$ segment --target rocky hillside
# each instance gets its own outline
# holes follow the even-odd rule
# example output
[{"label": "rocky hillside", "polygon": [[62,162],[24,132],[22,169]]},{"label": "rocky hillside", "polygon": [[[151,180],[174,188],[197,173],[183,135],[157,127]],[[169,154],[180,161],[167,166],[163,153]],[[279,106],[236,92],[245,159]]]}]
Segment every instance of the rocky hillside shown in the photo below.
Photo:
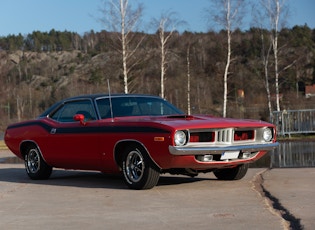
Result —
[{"label": "rocky hillside", "polygon": [[[8,123],[35,117],[53,103],[63,98],[80,94],[101,93],[108,93],[108,79],[112,93],[123,93],[123,78],[121,68],[121,55],[112,34],[104,32],[93,34],[88,34],[81,38],[76,37],[76,45],[71,47],[73,35],[69,36],[69,43],[66,48],[39,42],[33,47],[5,49],[1,47],[11,47],[0,40],[0,114],[1,118],[0,129],[4,129]],[[189,32],[182,34],[175,34],[169,42],[168,49],[165,92],[167,99],[184,111],[187,111],[187,48],[190,47],[189,60],[189,68],[191,79],[191,107],[193,113],[210,113],[216,115],[221,115],[223,96],[223,83],[222,78],[225,66],[226,48],[224,32],[217,33],[195,34]],[[233,117],[263,119],[268,119],[268,110],[263,68],[261,61],[262,47],[259,30],[253,29],[246,32],[237,31],[233,34],[232,55],[228,84],[229,91],[228,100],[228,116]],[[315,108],[314,98],[306,99],[304,93],[305,85],[311,85],[315,83],[315,31],[304,27],[298,27],[291,30],[282,30],[279,42],[282,46],[279,53],[280,67],[280,91],[282,96],[281,107],[285,109]],[[158,40],[156,35],[145,35],[143,41],[128,63],[132,67],[129,73],[129,88],[131,93],[160,94],[160,52]],[[269,72],[272,95],[274,97],[274,70],[272,54],[270,60]],[[48,47],[60,47],[52,49]]]}]

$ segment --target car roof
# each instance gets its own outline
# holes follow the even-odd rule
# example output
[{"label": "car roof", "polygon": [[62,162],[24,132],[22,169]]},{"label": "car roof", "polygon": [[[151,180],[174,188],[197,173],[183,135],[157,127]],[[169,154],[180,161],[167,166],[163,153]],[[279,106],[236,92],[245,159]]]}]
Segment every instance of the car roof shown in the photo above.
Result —
[{"label": "car roof", "polygon": [[68,98],[62,100],[59,102],[64,102],[70,100],[81,99],[85,98],[84,99],[88,98],[90,99],[94,99],[102,97],[110,97],[108,96],[115,97],[144,97],[161,98],[158,96],[143,94],[87,94],[85,95],[81,95]]},{"label": "car roof", "polygon": [[39,117],[45,117],[57,108],[62,104],[68,101],[76,100],[87,99],[95,100],[96,98],[109,97],[114,97],[112,98],[121,97],[143,97],[158,98],[162,99],[161,97],[152,95],[140,94],[85,94],[87,95],[82,95],[66,98],[57,102],[44,111]]}]

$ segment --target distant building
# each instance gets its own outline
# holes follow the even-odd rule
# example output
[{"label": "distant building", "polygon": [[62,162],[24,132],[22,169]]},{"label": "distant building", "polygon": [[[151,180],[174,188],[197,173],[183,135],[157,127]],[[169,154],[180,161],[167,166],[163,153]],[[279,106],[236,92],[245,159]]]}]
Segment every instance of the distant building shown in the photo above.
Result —
[{"label": "distant building", "polygon": [[306,98],[315,97],[315,85],[310,85],[312,86],[305,86],[305,96]]}]

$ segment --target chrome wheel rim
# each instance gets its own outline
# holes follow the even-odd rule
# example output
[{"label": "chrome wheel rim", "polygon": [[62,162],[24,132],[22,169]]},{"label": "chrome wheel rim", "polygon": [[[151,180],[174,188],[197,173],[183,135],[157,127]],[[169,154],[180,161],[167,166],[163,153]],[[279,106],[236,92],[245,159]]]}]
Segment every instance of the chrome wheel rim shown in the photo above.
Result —
[{"label": "chrome wheel rim", "polygon": [[31,173],[37,173],[40,167],[40,157],[38,151],[34,149],[32,149],[28,152],[30,153],[26,155],[25,163],[27,168]]},{"label": "chrome wheel rim", "polygon": [[133,151],[132,151],[127,155],[126,162],[126,174],[130,181],[135,182],[139,182],[143,176],[145,167],[143,157],[140,152],[139,152],[135,150]]}]

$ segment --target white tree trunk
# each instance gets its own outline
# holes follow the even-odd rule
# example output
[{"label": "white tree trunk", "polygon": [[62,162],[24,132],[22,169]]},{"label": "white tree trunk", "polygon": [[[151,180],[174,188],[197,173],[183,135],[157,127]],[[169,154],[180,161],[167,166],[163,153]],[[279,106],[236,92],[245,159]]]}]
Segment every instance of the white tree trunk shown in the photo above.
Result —
[{"label": "white tree trunk", "polygon": [[265,81],[265,85],[267,94],[268,106],[269,113],[269,117],[272,121],[273,114],[272,114],[271,97],[269,82],[268,67],[268,59],[264,64]]},{"label": "white tree trunk", "polygon": [[228,44],[227,51],[227,59],[224,74],[224,89],[223,108],[223,117],[226,117],[227,113],[227,103],[228,97],[227,99],[228,93],[228,77],[229,69],[231,58],[231,17],[230,13],[231,9],[230,0],[227,1],[226,16],[226,20],[227,40]]},{"label": "white tree trunk", "polygon": [[228,88],[228,84],[229,68],[232,60],[231,57],[232,53],[231,48],[231,44],[233,29],[240,25],[241,21],[244,16],[242,9],[243,7],[244,0],[212,0],[214,7],[212,13],[212,19],[222,26],[224,26],[224,28],[227,32],[227,56],[226,61],[223,78],[224,91],[223,96],[223,101],[222,116],[225,117],[227,116]]},{"label": "white tree trunk", "polygon": [[268,59],[266,59],[266,61],[264,63],[264,68],[265,80],[265,84],[267,96],[268,103],[269,117],[272,121],[273,116],[272,111],[271,100],[271,96],[269,83],[268,66]]},{"label": "white tree trunk", "polygon": [[187,62],[187,112],[189,116],[191,114],[191,110],[190,93],[190,77],[191,79],[190,72],[190,45],[188,45],[187,50],[187,54],[186,58]]},{"label": "white tree trunk", "polygon": [[275,78],[276,96],[276,101],[277,109],[278,113],[281,109],[280,108],[280,102],[279,83],[279,79],[278,60],[278,28],[280,13],[280,4],[278,0],[276,0],[276,14],[274,19],[275,27],[273,43],[273,47],[275,63]]},{"label": "white tree trunk", "polygon": [[262,62],[264,69],[265,81],[265,85],[267,96],[269,115],[270,120],[274,119],[273,118],[271,100],[271,96],[269,82],[269,69],[268,71],[270,53],[272,48],[272,43],[269,44],[268,50],[265,49],[265,41],[263,31],[261,28],[261,33],[262,51]]},{"label": "white tree trunk", "polygon": [[139,61],[131,61],[131,57],[135,54],[135,52],[139,47],[144,37],[141,38],[137,43],[135,47],[129,47],[131,40],[136,37],[132,35],[132,31],[136,30],[137,23],[142,15],[143,6],[139,5],[134,11],[129,4],[129,0],[104,0],[104,6],[101,10],[104,16],[101,20],[105,25],[107,30],[117,32],[118,38],[121,44],[117,49],[122,59],[122,71],[123,77],[124,93],[129,93],[130,79],[127,77],[131,70]]},{"label": "white tree trunk", "polygon": [[159,29],[158,27],[159,33],[160,44],[161,52],[161,91],[160,96],[163,98],[165,98],[165,78],[167,67],[167,56],[168,54],[167,43],[171,36],[172,36],[175,29],[174,26],[166,36],[165,31],[165,30],[170,19],[166,17],[162,17],[159,23]]},{"label": "white tree trunk", "polygon": [[165,97],[164,92],[165,92],[164,85],[165,74],[166,66],[166,61],[165,46],[164,29],[160,31],[160,35],[161,49],[161,78],[160,82],[161,86],[161,91],[160,95],[163,99]]},{"label": "white tree trunk", "polygon": [[228,45],[227,60],[225,68],[224,77],[224,92],[223,109],[223,117],[226,117],[227,111],[227,103],[228,97],[227,99],[228,93],[228,73],[230,64],[231,56],[231,34],[229,29],[227,33],[228,39]]},{"label": "white tree trunk", "polygon": [[128,80],[127,61],[127,52],[126,41],[125,26],[126,8],[128,4],[128,1],[120,0],[120,4],[121,22],[121,33],[122,51],[122,61],[123,67],[124,85],[124,92],[126,95],[129,91],[128,90]]}]

